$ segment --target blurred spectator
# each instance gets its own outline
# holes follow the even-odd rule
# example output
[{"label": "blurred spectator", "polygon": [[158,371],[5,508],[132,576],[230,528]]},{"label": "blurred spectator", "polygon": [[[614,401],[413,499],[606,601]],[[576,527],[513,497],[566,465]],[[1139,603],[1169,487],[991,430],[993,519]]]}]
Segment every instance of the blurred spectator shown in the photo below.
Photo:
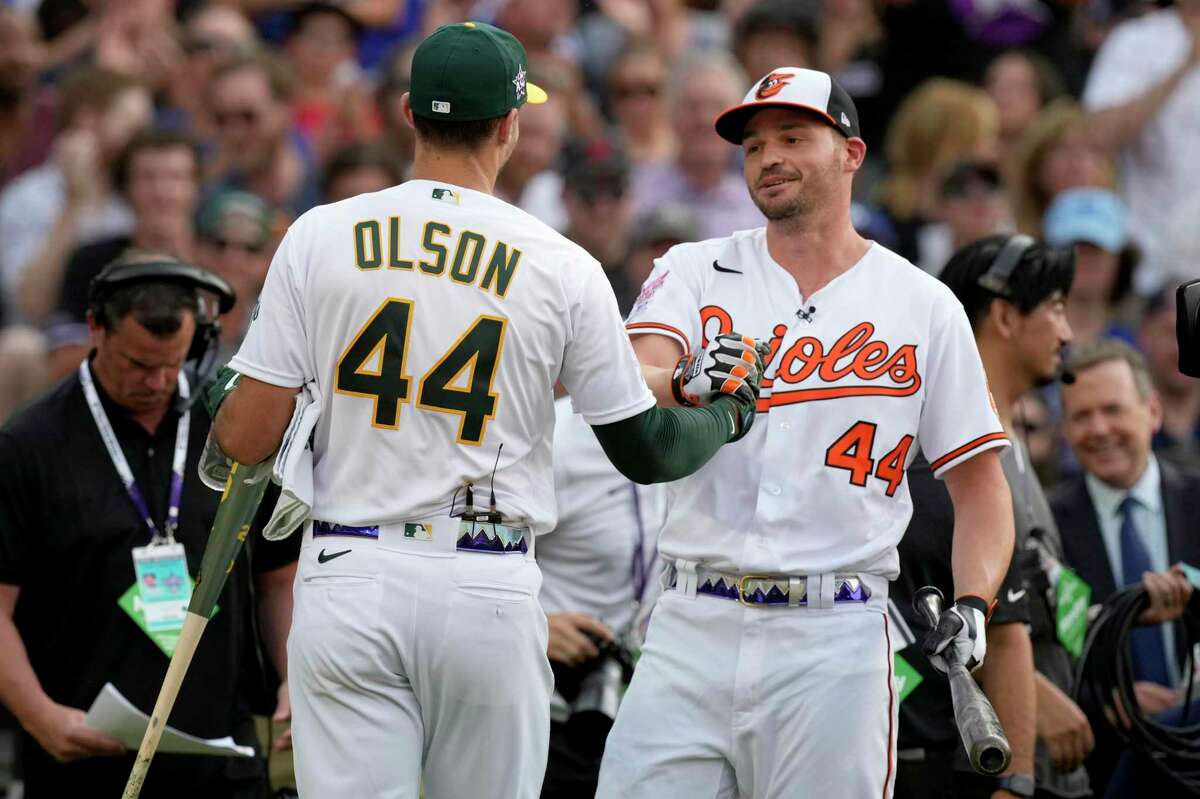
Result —
[{"label": "blurred spectator", "polygon": [[217,70],[207,88],[208,102],[218,129],[218,150],[212,172],[217,186],[244,189],[297,216],[319,203],[318,167],[310,146],[293,126],[294,77],[284,62],[267,55],[253,55],[240,58]]},{"label": "blurred spectator", "polygon": [[1155,294],[1137,331],[1137,342],[1145,357],[1162,409],[1162,426],[1154,433],[1153,450],[1157,455],[1195,469],[1200,469],[1200,382],[1181,373],[1178,368],[1178,341],[1176,335],[1176,310],[1175,291],[1173,286]]},{"label": "blurred spectator", "polygon": [[555,170],[564,142],[567,126],[565,101],[548,89],[550,96],[546,103],[523,105],[520,114],[520,135],[512,154],[498,176],[494,192],[496,196],[519,207],[557,230],[563,230],[567,222],[562,201],[562,176]]},{"label": "blurred spectator", "polygon": [[1017,227],[1020,232],[1035,236],[1040,234],[1045,213],[1053,199],[1061,192],[1071,188],[1092,187],[1112,188],[1114,183],[1114,168],[1112,160],[1092,142],[1086,129],[1082,109],[1070,98],[1060,98],[1044,108],[1029,126],[1017,146],[1010,163],[1008,176],[1016,212]]},{"label": "blurred spectator", "polygon": [[42,52],[34,18],[27,13],[0,5],[0,189],[21,172],[42,162],[50,152],[51,137],[48,130],[47,108],[37,103],[36,78]]},{"label": "blurred spectator", "polygon": [[1169,274],[1194,274],[1194,265],[1178,261],[1175,254],[1165,249],[1163,239],[1172,208],[1200,194],[1200,49],[1200,0],[1176,0],[1174,6],[1123,22],[1114,29],[1096,57],[1084,94],[1088,133],[1104,147],[1117,151],[1120,170],[1119,190],[1129,206],[1132,236],[1146,251],[1146,265],[1135,278],[1139,290],[1150,292]]},{"label": "blurred spectator", "polygon": [[983,79],[983,86],[995,103],[999,114],[1000,162],[1004,163],[1009,159],[1021,137],[1043,107],[1063,94],[1064,87],[1055,67],[1046,58],[1035,52],[1027,50],[1009,50],[996,57],[988,66]]},{"label": "blurred spectator", "polygon": [[579,5],[573,0],[498,0],[494,24],[515,36],[525,48],[530,63],[547,56],[577,63],[579,54],[569,39],[575,24]]},{"label": "blurred spectator", "polygon": [[181,133],[151,130],[136,135],[118,158],[114,167],[114,186],[134,211],[135,225],[131,235],[119,235],[80,247],[69,257],[60,285],[43,284],[46,290],[53,289],[42,302],[53,304],[57,299],[57,308],[79,322],[85,320],[90,282],[106,266],[130,249],[148,252],[164,252],[181,259],[193,259],[195,254],[194,218],[199,196],[200,184],[198,152],[194,143]]},{"label": "blurred spectator", "polygon": [[360,194],[376,192],[403,182],[403,167],[382,147],[372,144],[357,143],[346,146],[335,152],[325,170],[322,182],[322,194],[324,203],[333,203]]},{"label": "blurred spectator", "polygon": [[[1091,601],[1103,604],[1118,588],[1147,584],[1146,573],[1163,576],[1177,562],[1196,563],[1200,557],[1200,539],[1194,534],[1200,510],[1200,472],[1184,471],[1151,453],[1151,438],[1161,422],[1161,406],[1143,358],[1127,344],[1116,340],[1104,340],[1073,349],[1066,365],[1077,375],[1074,383],[1063,387],[1064,431],[1085,472],[1062,486],[1052,498],[1052,507],[1063,536],[1065,562],[1091,589]],[[1135,682],[1133,687],[1140,710],[1149,717],[1178,705],[1184,663],[1190,664],[1190,652],[1182,625],[1158,624],[1132,630],[1129,653]],[[1096,735],[1096,749],[1087,765],[1093,788],[1102,796],[1122,744],[1098,708],[1088,708]],[[1122,791],[1114,799],[1163,794]]]},{"label": "blurred spectator", "polygon": [[[109,170],[113,161],[135,133],[146,125],[152,115],[150,94],[131,78],[102,69],[85,68],[69,76],[62,85],[60,107],[62,131],[54,143],[54,158],[13,180],[0,195],[0,272],[7,308],[30,320],[38,320],[53,307],[45,302],[44,284],[58,285],[67,256],[74,248],[104,238],[128,233],[133,227],[132,213],[110,187]],[[24,299],[27,290],[32,301]]]},{"label": "blurred spectator", "polygon": [[886,48],[885,33],[879,17],[879,4],[871,0],[823,0],[820,5],[820,33],[817,63],[820,69],[830,73],[852,98],[858,112],[862,136],[869,146],[877,146],[882,142],[886,119],[879,109],[884,82],[882,59]]},{"label": "blurred spectator", "polygon": [[622,279],[612,279],[622,315],[627,315],[653,268],[654,261],[675,245],[699,240],[699,227],[690,208],[681,204],[668,204],[650,210],[635,219],[630,233],[630,253],[625,262]]},{"label": "blurred spectator", "polygon": [[377,141],[378,145],[389,151],[396,160],[406,165],[411,164],[414,154],[415,135],[413,129],[403,117],[401,99],[410,86],[410,71],[413,46],[396,49],[382,67],[380,81],[374,96],[375,111],[381,127]]},{"label": "blurred spectator", "polygon": [[624,266],[629,254],[629,240],[632,211],[628,192],[630,168],[624,153],[611,141],[599,139],[585,143],[578,143],[568,148],[562,195],[567,218],[566,237],[583,248],[603,266],[619,300],[637,289],[625,284]]},{"label": "blurred spectator", "polygon": [[164,88],[183,55],[178,42],[173,0],[122,0],[118,2],[97,3],[95,7],[96,21],[96,37],[91,57],[96,65],[135,77],[154,91]]},{"label": "blurred spectator", "polygon": [[202,205],[197,216],[196,260],[199,265],[225,278],[235,290],[238,301],[231,310],[221,317],[221,339],[217,363],[226,363],[236,351],[245,333],[269,268],[273,246],[282,234],[277,228],[278,216],[260,197],[238,190],[224,190],[211,195]]},{"label": "blurred spectator", "polygon": [[27,326],[16,325],[0,329],[0,425],[4,424],[16,411],[35,398],[47,384],[48,374],[48,350],[46,338],[35,329]]},{"label": "blurred spectator", "polygon": [[603,93],[612,66],[622,51],[638,43],[643,43],[656,50],[668,61],[672,60],[687,47],[689,30],[687,4],[682,0],[599,0],[593,3],[581,4],[585,10],[574,30],[575,45],[579,48],[579,62],[588,86],[599,94]]},{"label": "blurred spectator", "polygon": [[1011,210],[997,170],[991,163],[967,160],[954,164],[942,180],[935,215],[941,222],[927,225],[918,232],[918,249],[921,259],[917,264],[924,270],[936,276],[952,254],[967,245],[985,237],[1011,229]]},{"label": "blurred spectator", "polygon": [[821,4],[804,0],[758,0],[737,19],[732,35],[732,49],[750,81],[756,81],[778,67],[825,68],[820,64],[818,44],[824,45],[820,29]]},{"label": "blurred spectator", "polygon": [[1107,189],[1070,189],[1058,195],[1047,211],[1044,223],[1044,238],[1052,247],[1074,247],[1076,255],[1076,278],[1067,301],[1067,315],[1078,343],[1114,336],[1132,344],[1135,336],[1130,323],[1135,313],[1130,303],[1137,303],[1130,290],[1139,252],[1129,242],[1126,210],[1118,196]]},{"label": "blurred spectator", "polygon": [[211,4],[201,6],[184,19],[182,37],[183,58],[174,69],[166,91],[164,107],[157,114],[157,122],[160,127],[185,131],[207,148],[215,136],[215,125],[203,93],[196,88],[207,86],[216,70],[254,51],[258,46],[257,36],[251,24],[241,12],[229,6]]},{"label": "blurred spectator", "polygon": [[1022,438],[1039,483],[1044,489],[1049,490],[1059,482],[1059,430],[1048,405],[1039,391],[1026,392],[1017,402],[1014,411],[1014,426]]},{"label": "blurred spectator", "polygon": [[749,84],[740,68],[730,57],[718,50],[684,57],[674,68],[668,83],[671,118],[678,142],[678,155],[671,164],[644,167],[633,176],[632,189],[635,213],[642,213],[666,203],[688,204],[696,216],[702,238],[725,236],[734,231],[762,226],[766,222],[746,191],[744,178],[733,168],[739,152],[714,131],[713,121],[721,112],[739,102]]},{"label": "blurred spectator", "polygon": [[609,105],[629,158],[635,165],[658,164],[668,162],[677,153],[677,143],[671,125],[665,100],[667,66],[661,51],[649,41],[636,41],[617,56],[608,75],[607,86]]},{"label": "blurred spectator", "polygon": [[890,122],[885,143],[890,172],[882,190],[883,203],[891,218],[899,239],[898,253],[917,264],[925,260],[920,251],[920,232],[926,225],[937,220],[940,189],[944,177],[951,166],[962,160],[993,161],[997,152],[999,125],[995,105],[984,91],[962,82],[935,77],[925,82],[906,98]]},{"label": "blurred spectator", "polygon": [[293,15],[285,50],[295,71],[296,96],[293,106],[295,127],[313,143],[318,161],[324,162],[333,150],[363,136],[370,136],[373,120],[369,115],[368,97],[360,87],[360,75],[354,60],[356,42],[360,29],[358,22],[342,7],[325,2],[306,2]]},{"label": "blurred spectator", "polygon": [[[167,529],[183,549],[181,569],[195,575],[221,495],[200,483],[197,466],[210,423],[201,404],[179,403],[179,373],[197,329],[198,301],[195,286],[152,279],[112,290],[88,319],[95,350],[86,368],[13,418],[0,433],[0,513],[6,521],[0,534],[0,699],[19,721],[26,797],[115,796],[124,784],[135,757],[115,738],[84,725],[85,711],[108,682],[144,712],[151,708],[175,644],[147,626],[135,597],[144,578],[136,574],[131,551]],[[291,587],[300,540],[269,542],[254,533],[234,566],[191,664],[170,720],[177,728],[204,737],[229,736],[258,750],[252,715],[286,705],[286,692],[269,670],[286,677],[285,645],[291,616]],[[142,797],[260,799],[268,789],[262,759],[158,754]],[[116,465],[123,462],[135,481],[128,495]],[[182,469],[173,468],[173,453],[181,446],[188,455]],[[107,452],[98,430],[106,426],[115,442]]]}]

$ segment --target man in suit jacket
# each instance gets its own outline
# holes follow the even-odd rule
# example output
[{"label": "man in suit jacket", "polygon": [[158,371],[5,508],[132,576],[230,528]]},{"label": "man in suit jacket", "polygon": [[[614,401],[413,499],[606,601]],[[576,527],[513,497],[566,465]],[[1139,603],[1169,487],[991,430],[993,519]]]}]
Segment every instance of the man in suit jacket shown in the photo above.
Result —
[{"label": "man in suit jacket", "polygon": [[[1138,703],[1147,716],[1165,711],[1180,703],[1177,690],[1186,653],[1181,626],[1160,623],[1180,617],[1191,591],[1189,582],[1173,564],[1184,562],[1200,566],[1200,543],[1195,520],[1200,517],[1200,474],[1183,470],[1153,455],[1150,442],[1162,419],[1161,407],[1143,357],[1125,343],[1109,339],[1073,349],[1066,368],[1076,376],[1075,382],[1063,387],[1064,432],[1085,472],[1058,488],[1050,502],[1062,535],[1066,564],[1092,588],[1092,602],[1102,603],[1118,589],[1139,583],[1150,593],[1151,606],[1141,618],[1142,625],[1131,636]],[[1094,787],[1104,784],[1114,759],[1098,741],[1096,753],[1088,763]]]}]

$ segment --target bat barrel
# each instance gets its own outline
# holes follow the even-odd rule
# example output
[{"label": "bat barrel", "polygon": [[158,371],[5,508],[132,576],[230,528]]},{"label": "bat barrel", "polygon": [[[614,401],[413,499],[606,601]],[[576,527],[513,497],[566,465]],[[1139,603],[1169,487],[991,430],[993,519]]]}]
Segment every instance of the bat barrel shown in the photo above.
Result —
[{"label": "bat barrel", "polygon": [[992,739],[985,741],[976,741],[969,753],[971,765],[977,772],[987,775],[997,775],[1003,772],[1008,766],[1011,758],[1011,754],[1007,742],[1002,739]]},{"label": "bat barrel", "polygon": [[966,751],[973,769],[984,775],[996,775],[1007,769],[1011,759],[1011,749],[1001,725],[992,707],[962,664],[956,664],[951,667],[949,679],[956,722]]}]

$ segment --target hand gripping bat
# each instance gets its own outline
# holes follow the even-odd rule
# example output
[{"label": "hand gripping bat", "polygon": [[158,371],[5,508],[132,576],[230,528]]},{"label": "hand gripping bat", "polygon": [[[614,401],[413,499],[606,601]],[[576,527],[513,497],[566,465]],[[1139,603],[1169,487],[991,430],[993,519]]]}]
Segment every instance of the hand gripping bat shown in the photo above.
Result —
[{"label": "hand gripping bat", "polygon": [[[990,776],[1000,774],[1008,767],[1011,757],[1011,749],[1001,725],[991,704],[963,664],[951,662],[948,674],[955,720],[972,767],[979,773]],[[943,595],[937,587],[927,586],[917,591],[913,599],[914,609],[934,628],[942,611]],[[948,659],[952,650],[948,647],[945,652]]]},{"label": "hand gripping bat", "polygon": [[227,578],[241,550],[269,480],[271,464],[270,460],[251,466],[233,464],[218,508],[177,646],[172,657],[121,799],[138,799],[151,762],[200,638],[211,615]]}]

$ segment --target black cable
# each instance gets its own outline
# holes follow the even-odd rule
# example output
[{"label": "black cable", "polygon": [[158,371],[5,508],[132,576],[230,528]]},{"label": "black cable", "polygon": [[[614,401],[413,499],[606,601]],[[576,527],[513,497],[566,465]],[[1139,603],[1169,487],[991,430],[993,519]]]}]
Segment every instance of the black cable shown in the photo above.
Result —
[{"label": "black cable", "polygon": [[1150,606],[1149,595],[1139,585],[1115,593],[1103,606],[1099,615],[1091,625],[1076,671],[1074,683],[1074,699],[1081,705],[1101,709],[1111,728],[1130,750],[1138,753],[1173,782],[1193,796],[1200,796],[1200,724],[1188,724],[1187,706],[1192,703],[1194,684],[1192,651],[1200,636],[1200,591],[1194,591],[1182,618],[1185,630],[1187,685],[1182,726],[1167,726],[1143,715],[1138,705],[1134,688],[1135,679],[1130,647],[1130,635],[1143,611]]}]

